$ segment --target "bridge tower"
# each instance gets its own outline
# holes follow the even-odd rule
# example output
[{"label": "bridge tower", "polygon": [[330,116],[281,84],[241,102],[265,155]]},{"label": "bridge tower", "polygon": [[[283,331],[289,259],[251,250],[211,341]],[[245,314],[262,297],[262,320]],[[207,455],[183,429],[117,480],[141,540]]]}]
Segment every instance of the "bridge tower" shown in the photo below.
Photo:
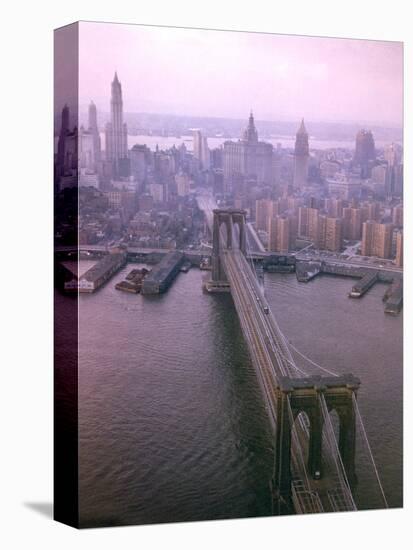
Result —
[{"label": "bridge tower", "polygon": [[325,473],[323,468],[322,451],[322,440],[324,420],[320,398],[323,394],[328,412],[336,410],[339,420],[339,436],[338,447],[350,486],[354,486],[357,482],[355,467],[356,437],[356,418],[353,403],[353,394],[356,395],[361,381],[351,374],[335,377],[312,376],[305,378],[298,378],[280,377],[276,391],[277,397],[277,425],[276,432],[274,486],[276,496],[287,511],[291,503],[291,472],[290,468],[291,454],[291,432],[294,423],[301,412],[305,412],[309,420],[309,438],[307,468],[310,476],[315,480],[322,479]]},{"label": "bridge tower", "polygon": [[[210,292],[225,292],[230,290],[229,285],[222,262],[221,257],[222,253],[226,250],[230,250],[237,248],[246,255],[246,223],[245,221],[246,211],[237,209],[215,209],[213,212],[214,216],[213,221],[213,245],[211,263],[212,269],[211,278],[206,284],[206,289]],[[226,243],[222,233],[222,225],[226,230]]]}]

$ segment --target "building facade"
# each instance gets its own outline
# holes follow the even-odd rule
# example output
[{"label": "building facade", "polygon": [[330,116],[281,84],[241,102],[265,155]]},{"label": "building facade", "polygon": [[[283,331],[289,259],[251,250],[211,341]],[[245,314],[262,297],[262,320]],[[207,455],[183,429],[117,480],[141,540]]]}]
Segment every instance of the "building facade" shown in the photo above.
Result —
[{"label": "building facade", "polygon": [[302,119],[301,124],[296,135],[294,154],[294,187],[300,189],[306,186],[307,182],[308,174],[309,148],[309,142],[308,135],[304,123],[304,119]]},{"label": "building facade", "polygon": [[248,125],[241,139],[236,142],[232,141],[226,141],[223,146],[223,160],[224,184],[226,192],[236,191],[242,181],[249,180],[261,184],[270,184],[272,181],[272,170],[273,148],[271,144],[259,141],[257,131],[255,126],[253,114],[251,113],[249,119]]},{"label": "building facade", "polygon": [[112,163],[114,175],[118,176],[121,175],[128,155],[127,142],[127,127],[123,120],[123,109],[122,88],[116,72],[111,87],[111,100],[110,104],[111,120],[106,126],[105,139],[105,144],[106,160]]}]

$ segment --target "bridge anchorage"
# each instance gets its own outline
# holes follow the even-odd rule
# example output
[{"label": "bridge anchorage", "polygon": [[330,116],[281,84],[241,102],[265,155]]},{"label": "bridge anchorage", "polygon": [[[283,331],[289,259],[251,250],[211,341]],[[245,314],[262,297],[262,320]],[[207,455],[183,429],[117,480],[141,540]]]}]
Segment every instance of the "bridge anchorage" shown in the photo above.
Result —
[{"label": "bridge anchorage", "polygon": [[[246,254],[246,211],[237,209],[215,209],[213,212],[213,244],[211,262],[212,268],[210,280],[206,281],[205,288],[210,292],[230,292],[230,285],[226,275],[221,256],[225,249],[231,250],[236,247],[244,254]],[[224,228],[227,235],[224,235]],[[225,237],[226,243],[223,242]]]},{"label": "bridge anchorage", "polygon": [[276,388],[277,416],[273,489],[279,513],[291,513],[294,509],[292,489],[294,485],[291,471],[292,431],[300,413],[305,413],[308,419],[308,424],[303,423],[295,435],[303,443],[306,436],[308,437],[307,473],[312,478],[311,485],[321,502],[328,497],[328,489],[331,483],[331,466],[328,461],[334,451],[327,456],[323,456],[323,428],[329,420],[329,413],[335,410],[339,420],[338,450],[336,448],[336,456],[340,462],[350,491],[357,485],[357,479],[355,468],[356,438],[356,414],[354,403],[360,383],[359,379],[350,373],[336,377],[322,376],[311,376],[303,378],[278,377],[278,384]]}]

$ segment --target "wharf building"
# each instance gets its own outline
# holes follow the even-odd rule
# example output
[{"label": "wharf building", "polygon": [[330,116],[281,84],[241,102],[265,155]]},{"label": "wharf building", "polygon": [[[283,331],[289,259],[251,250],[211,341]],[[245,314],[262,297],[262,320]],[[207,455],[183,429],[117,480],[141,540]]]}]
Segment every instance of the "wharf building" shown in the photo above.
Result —
[{"label": "wharf building", "polygon": [[271,144],[259,141],[257,132],[254,121],[253,113],[251,112],[246,130],[245,130],[241,139],[237,141],[226,141],[223,145],[223,163],[224,185],[225,192],[239,192],[242,188],[245,182],[249,180],[259,185],[272,183],[272,174],[273,148]]},{"label": "wharf building", "polygon": [[362,240],[361,252],[363,256],[378,256],[376,257],[387,259],[391,257],[393,230],[393,224],[382,224],[369,220],[363,223]]},{"label": "wharf building", "polygon": [[110,104],[111,120],[106,126],[105,137],[106,161],[112,164],[113,174],[116,177],[129,175],[127,140],[127,125],[123,121],[123,109],[122,88],[116,72],[111,85],[111,100]]},{"label": "wharf building", "polygon": [[307,185],[309,154],[309,142],[308,135],[304,123],[304,119],[302,119],[301,124],[296,135],[294,154],[294,188],[301,189]]}]

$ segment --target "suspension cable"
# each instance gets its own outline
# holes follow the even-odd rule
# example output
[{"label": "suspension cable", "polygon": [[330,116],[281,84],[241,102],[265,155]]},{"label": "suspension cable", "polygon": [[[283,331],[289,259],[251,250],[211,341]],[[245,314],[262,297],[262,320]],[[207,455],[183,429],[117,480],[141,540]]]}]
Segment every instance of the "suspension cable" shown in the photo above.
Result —
[{"label": "suspension cable", "polygon": [[352,395],[353,401],[353,405],[355,409],[358,420],[359,420],[362,431],[367,447],[373,467],[378,483],[384,503],[386,508],[389,507],[380,478],[378,471],[371,449],[365,428],[359,409],[357,401],[354,394]]}]

